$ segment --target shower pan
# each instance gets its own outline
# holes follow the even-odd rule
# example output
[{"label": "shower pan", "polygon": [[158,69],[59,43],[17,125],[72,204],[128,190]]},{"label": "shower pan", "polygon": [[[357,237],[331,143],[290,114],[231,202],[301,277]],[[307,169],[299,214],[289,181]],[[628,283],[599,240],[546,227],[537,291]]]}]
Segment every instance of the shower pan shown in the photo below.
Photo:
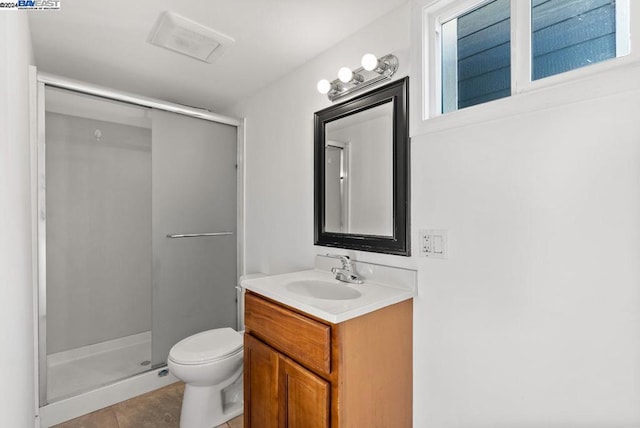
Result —
[{"label": "shower pan", "polygon": [[165,369],[169,348],[183,338],[200,331],[222,327],[237,328],[236,287],[238,275],[237,156],[238,121],[197,111],[191,116],[188,108],[41,74],[38,79],[38,139],[34,167],[37,177],[38,284],[37,291],[39,399],[41,426],[54,424],[176,380]]}]

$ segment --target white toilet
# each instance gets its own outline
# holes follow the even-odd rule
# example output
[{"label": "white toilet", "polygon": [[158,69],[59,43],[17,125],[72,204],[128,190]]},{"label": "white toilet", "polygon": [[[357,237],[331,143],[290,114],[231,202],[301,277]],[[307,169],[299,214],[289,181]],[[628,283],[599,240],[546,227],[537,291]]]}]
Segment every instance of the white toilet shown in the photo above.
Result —
[{"label": "white toilet", "polygon": [[170,349],[168,360],[168,367],[171,373],[186,384],[184,394],[180,422],[180,428],[213,428],[243,413],[242,380],[243,358],[243,335],[230,328],[219,328],[198,333],[181,340]]}]

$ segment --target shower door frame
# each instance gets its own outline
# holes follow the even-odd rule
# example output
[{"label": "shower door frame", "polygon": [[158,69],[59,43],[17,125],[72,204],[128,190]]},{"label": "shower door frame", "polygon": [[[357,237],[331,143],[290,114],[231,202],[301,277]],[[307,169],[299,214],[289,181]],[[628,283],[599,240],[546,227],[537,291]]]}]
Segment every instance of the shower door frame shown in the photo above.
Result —
[{"label": "shower door frame", "polygon": [[[47,86],[68,90],[76,93],[94,96],[144,107],[156,109],[218,123],[235,126],[237,130],[237,181],[236,200],[237,222],[236,230],[237,264],[236,279],[244,273],[244,230],[245,222],[244,199],[245,176],[244,161],[246,119],[239,119],[213,113],[207,110],[194,108],[79,81],[39,71],[32,65],[30,69],[31,91],[31,152],[32,226],[33,258],[32,267],[34,282],[34,343],[35,349],[34,356],[35,386],[38,393],[35,398],[36,427],[39,426],[38,417],[40,408],[48,405],[47,400],[47,361],[46,348],[47,314],[46,299],[47,295],[46,270],[46,175],[45,148],[45,90]],[[240,313],[236,322],[240,322]]]}]

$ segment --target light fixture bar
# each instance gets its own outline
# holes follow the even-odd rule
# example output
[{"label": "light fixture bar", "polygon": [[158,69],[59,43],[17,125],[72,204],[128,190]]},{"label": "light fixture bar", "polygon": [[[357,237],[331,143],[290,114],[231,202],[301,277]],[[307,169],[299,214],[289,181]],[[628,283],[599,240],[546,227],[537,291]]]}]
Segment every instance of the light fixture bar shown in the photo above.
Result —
[{"label": "light fixture bar", "polygon": [[359,67],[353,71],[351,80],[346,82],[336,79],[329,83],[330,88],[327,93],[328,98],[332,101],[342,98],[384,80],[390,80],[397,70],[399,63],[397,57],[391,53],[382,57],[378,58],[377,66],[372,70],[368,70],[363,67]]}]

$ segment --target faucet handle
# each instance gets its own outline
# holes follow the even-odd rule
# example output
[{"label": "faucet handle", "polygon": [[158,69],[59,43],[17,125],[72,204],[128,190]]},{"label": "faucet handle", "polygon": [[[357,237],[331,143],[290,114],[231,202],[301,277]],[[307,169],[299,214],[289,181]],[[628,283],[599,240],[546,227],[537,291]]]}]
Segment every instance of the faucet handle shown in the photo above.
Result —
[{"label": "faucet handle", "polygon": [[335,279],[340,281],[353,284],[360,284],[364,283],[364,279],[354,270],[350,260],[349,256],[343,255],[326,254],[327,257],[340,259],[342,262],[342,268],[332,267],[330,271],[336,275]]},{"label": "faucet handle", "polygon": [[326,256],[332,258],[340,259],[342,263],[342,268],[346,270],[352,270],[350,257],[347,255],[343,255],[333,254],[327,253]]}]

